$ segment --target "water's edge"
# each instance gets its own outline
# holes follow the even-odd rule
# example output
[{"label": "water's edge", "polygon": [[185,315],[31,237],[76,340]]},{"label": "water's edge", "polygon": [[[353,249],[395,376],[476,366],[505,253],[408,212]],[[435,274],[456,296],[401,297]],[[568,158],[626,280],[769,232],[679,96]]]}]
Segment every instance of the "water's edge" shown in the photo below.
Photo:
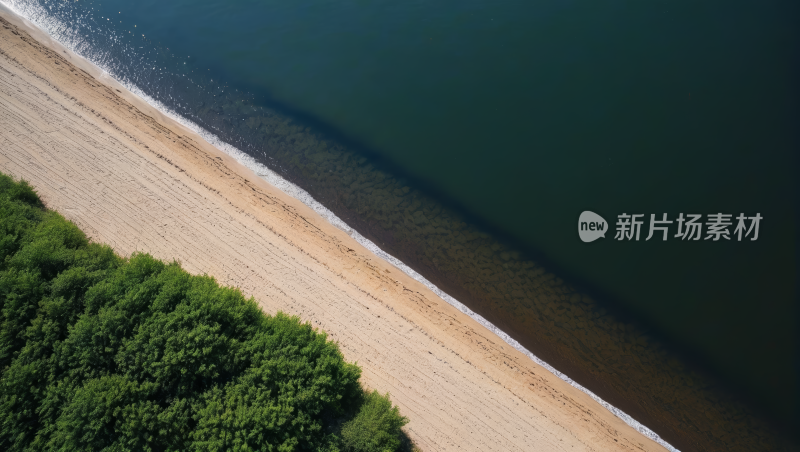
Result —
[{"label": "water's edge", "polygon": [[[634,429],[671,451],[679,451],[663,440],[660,436],[625,413],[601,399],[596,395],[537,357],[511,337],[484,318],[441,290],[421,275],[397,259],[383,251],[375,244],[350,227],[301,188],[283,178],[245,153],[223,141],[215,135],[183,117],[162,103],[145,94],[141,89],[122,80],[116,80],[137,96],[166,115],[199,135],[209,143],[232,157],[238,162],[250,169],[257,175],[280,190],[304,203],[336,227],[344,231],[359,243],[380,258],[388,262],[412,278],[423,284],[443,300],[482,325],[512,347],[526,355],[533,361],[572,386],[586,394]],[[27,11],[20,11],[0,0],[0,4],[10,12],[29,22],[78,55],[79,46],[75,42],[58,35],[55,30],[67,28],[48,21],[45,11],[36,11],[32,8]],[[86,59],[89,63],[93,64],[103,71],[109,73],[100,63]]]}]

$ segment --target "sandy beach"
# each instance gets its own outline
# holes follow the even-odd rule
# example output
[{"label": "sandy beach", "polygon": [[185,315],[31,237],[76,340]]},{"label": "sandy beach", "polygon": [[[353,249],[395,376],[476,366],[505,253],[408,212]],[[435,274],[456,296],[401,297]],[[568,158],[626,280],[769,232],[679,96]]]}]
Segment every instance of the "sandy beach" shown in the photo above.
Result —
[{"label": "sandy beach", "polygon": [[254,297],[267,313],[282,311],[299,316],[324,331],[339,344],[347,360],[359,362],[365,384],[390,396],[411,421],[406,432],[424,450],[528,451],[589,450],[664,450],[661,446],[634,430],[585,394],[573,388],[497,338],[477,322],[441,300],[433,292],[379,258],[303,204],[281,192],[183,126],[170,119],[35,28],[4,12],[0,24],[0,170],[31,183],[48,206],[79,225],[94,241],[108,243],[123,256],[142,250],[162,259],[180,261],[185,269],[196,274],[205,273]]}]

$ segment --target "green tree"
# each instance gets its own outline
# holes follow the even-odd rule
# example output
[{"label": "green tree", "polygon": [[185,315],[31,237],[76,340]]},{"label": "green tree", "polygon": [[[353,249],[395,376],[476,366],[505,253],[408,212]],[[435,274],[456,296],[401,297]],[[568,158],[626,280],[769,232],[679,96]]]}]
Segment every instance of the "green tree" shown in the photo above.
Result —
[{"label": "green tree", "polygon": [[400,446],[400,428],[406,421],[386,397],[375,393],[365,394],[359,384],[360,368],[345,361],[337,345],[307,323],[286,314],[265,315],[252,299],[246,300],[238,290],[219,286],[212,277],[188,275],[177,263],[163,263],[144,253],[121,259],[107,246],[88,242],[83,232],[55,212],[46,211],[31,187],[0,174],[0,449],[12,451],[64,450],[155,451],[199,450],[208,451],[394,451]]},{"label": "green tree", "polygon": [[342,441],[344,450],[348,452],[391,452],[396,450],[401,446],[400,435],[400,429],[408,423],[408,419],[400,415],[398,408],[393,407],[388,394],[382,395],[376,391],[365,394],[363,403],[355,417],[344,425],[341,431]]}]

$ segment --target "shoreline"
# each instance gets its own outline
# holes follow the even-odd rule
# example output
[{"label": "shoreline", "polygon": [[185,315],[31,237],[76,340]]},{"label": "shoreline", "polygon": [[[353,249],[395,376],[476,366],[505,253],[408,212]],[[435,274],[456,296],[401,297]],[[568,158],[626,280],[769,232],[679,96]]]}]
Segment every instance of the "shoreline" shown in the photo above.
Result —
[{"label": "shoreline", "polygon": [[[584,394],[551,375],[518,352],[498,345],[476,321],[441,301],[430,290],[384,262],[301,203],[283,194],[187,129],[127,91],[106,76],[94,73],[105,86],[93,85],[92,68],[44,36],[37,36],[47,47],[22,39],[31,55],[4,44],[2,67],[10,82],[47,95],[11,97],[10,85],[3,87],[3,107],[32,113],[58,116],[16,121],[4,114],[3,124],[29,128],[28,134],[3,133],[5,154],[0,162],[5,170],[32,183],[50,208],[56,209],[99,241],[105,241],[125,256],[140,248],[160,257],[179,259],[190,272],[214,274],[221,283],[236,285],[267,309],[277,307],[308,320],[339,341],[348,360],[366,359],[364,378],[371,387],[388,392],[412,420],[407,430],[423,449],[444,450],[453,447],[480,450],[528,450],[529,434],[541,438],[544,450],[562,443],[589,450],[603,443],[613,450],[658,450],[662,448],[623,423]],[[241,274],[262,256],[254,254],[232,266],[230,261],[219,261],[220,254],[236,257],[236,253],[199,253],[180,239],[182,233],[209,234],[216,249],[230,250],[229,226],[199,230],[195,222],[233,218],[243,234],[253,241],[262,235],[245,234],[248,228],[272,235],[274,242],[260,243],[265,249],[278,247],[271,267],[295,263],[295,284],[308,286],[308,278],[324,273],[331,278],[309,287],[291,296],[284,280],[268,284],[248,281],[260,271]],[[39,146],[33,136],[54,136],[70,128],[50,129],[73,120],[99,131],[82,144],[66,139],[50,143],[95,147],[92,158],[70,151],[51,153]],[[354,311],[379,335],[394,336],[395,344],[376,354],[374,341],[353,338],[352,323],[336,309]],[[331,287],[348,294],[334,310],[311,306],[320,287]],[[417,368],[404,379],[410,362],[425,362],[446,377],[433,389],[409,381],[432,375]],[[449,389],[448,399],[464,409],[450,408],[452,420],[444,422],[442,408],[435,409],[437,416],[423,414],[437,406],[419,402],[419,395],[441,399]],[[149,185],[150,190],[133,190],[134,203],[109,193],[136,183]],[[495,408],[504,422],[491,416],[479,422],[469,411],[476,406]],[[415,347],[400,367],[384,362],[398,351]],[[99,197],[91,197],[93,184],[104,178],[114,180]],[[202,214],[187,209],[182,189],[192,193]],[[176,214],[183,220],[176,231],[158,223]],[[405,323],[413,340],[409,342],[391,322]],[[51,108],[35,109],[37,101],[48,105],[57,101],[66,116]],[[502,434],[512,424],[525,438]],[[548,395],[563,401],[548,408],[543,407]],[[285,306],[270,299],[288,295]],[[511,402],[502,402],[489,394],[511,397]],[[102,152],[120,152],[118,162]],[[180,186],[181,190],[169,192],[166,182]],[[465,425],[483,432],[462,432]],[[406,395],[398,387],[423,394]],[[73,63],[85,72],[67,70]],[[432,353],[444,347],[442,359]],[[281,262],[281,255],[292,255],[293,259]],[[173,205],[157,207],[167,198]],[[149,212],[140,212],[139,204],[149,207]],[[486,399],[483,405],[474,405],[476,399]],[[6,29],[3,40],[15,33]],[[537,383],[546,394],[536,394]],[[329,320],[338,316],[338,328]],[[146,166],[153,174],[139,172]],[[453,383],[458,379],[470,389]],[[576,408],[582,415],[568,415]],[[278,206],[283,216],[275,219]],[[104,139],[115,143],[100,146]],[[350,298],[360,301],[351,307]],[[244,241],[244,250],[253,245]],[[585,422],[596,426],[587,430]]]},{"label": "shoreline", "polygon": [[[101,82],[112,80],[127,89],[133,95],[145,102],[174,123],[199,136],[218,150],[223,152],[251,171],[257,176],[286,194],[306,205],[334,226],[344,232],[365,248],[424,286],[448,304],[477,322],[507,344],[566,383],[582,392],[636,431],[671,451],[678,451],[651,429],[637,421],[621,409],[614,406],[538,357],[507,333],[478,313],[445,292],[412,268],[379,247],[347,224],[303,189],[282,177],[244,152],[225,142],[215,135],[176,113],[166,106],[148,96],[136,87],[123,85],[90,61],[84,60],[91,67],[102,71]],[[52,44],[62,44],[53,39]],[[6,5],[0,4],[0,8]]]},{"label": "shoreline", "polygon": [[[148,97],[134,86],[127,87],[133,92],[128,92],[123,84],[121,85],[101,69],[88,61],[82,60],[83,66],[82,68],[102,83],[116,90],[126,100],[135,105],[162,124],[171,129],[180,131],[179,135],[186,134],[184,138],[191,137],[197,141],[206,140],[217,151],[228,157],[224,162],[228,168],[241,177],[249,181],[255,182],[251,176],[255,175],[257,179],[265,180],[273,186],[277,186],[286,194],[301,202],[326,220],[328,225],[333,225],[363,247],[366,251],[366,255],[376,255],[393,266],[401,271],[425,288],[434,295],[445,301],[462,313],[466,315],[527,357],[568,383],[574,383],[570,378],[560,373],[531,354],[521,345],[504,332],[493,325],[486,319],[450,297],[413,270],[401,262],[383,251],[338,218],[328,209],[315,201],[310,194],[301,189],[262,166],[251,157],[226,143],[221,139],[175,113],[169,108]],[[719,421],[724,419],[726,423],[731,420],[730,411],[726,412],[724,408],[718,408],[720,400],[715,401],[712,406],[709,401],[705,407],[691,398],[680,407],[673,406],[679,416],[680,424],[669,425],[670,430],[666,430],[668,422],[659,416],[663,414],[658,401],[676,399],[669,404],[680,405],[677,400],[684,399],[687,393],[693,397],[702,396],[714,391],[692,391],[686,384],[682,384],[681,390],[674,393],[661,392],[662,387],[655,391],[649,392],[646,388],[661,384],[638,375],[626,384],[634,389],[623,395],[608,386],[610,381],[623,379],[627,380],[630,374],[619,372],[626,377],[615,378],[603,376],[604,371],[607,375],[610,370],[619,370],[620,368],[612,366],[600,370],[600,376],[584,372],[589,364],[596,365],[597,360],[606,361],[605,356],[596,355],[596,359],[590,361],[582,360],[578,357],[559,353],[565,351],[560,349],[558,343],[554,349],[551,344],[541,343],[534,340],[525,344],[530,348],[532,343],[539,350],[559,368],[578,378],[582,382],[589,382],[607,400],[613,400],[617,406],[626,407],[626,411],[636,414],[640,418],[647,420],[651,426],[669,433],[669,438],[676,444],[685,449],[690,449],[704,442],[699,440],[696,433],[690,434],[684,429],[689,426],[691,430],[695,430],[703,436],[710,435],[717,437],[725,437],[728,445],[736,444],[745,449],[744,443],[739,444],[740,438],[729,438],[730,432],[747,427],[748,422],[741,423],[738,428],[730,425],[722,429]],[[635,428],[638,423],[620,411],[603,402],[593,394],[576,383],[571,385],[581,390],[606,408],[610,410]],[[49,36],[45,35],[37,38],[40,42],[44,42],[51,48],[58,48],[60,44]],[[696,386],[698,381],[698,377],[688,372],[676,372],[681,380],[694,379]],[[507,329],[517,335],[521,334],[518,325],[506,325],[502,318],[497,318]],[[643,353],[634,351],[632,355],[635,360],[639,354],[645,363],[649,360],[653,364],[653,357]],[[605,344],[605,339],[600,340],[611,349],[616,350],[615,345],[622,349],[625,342]],[[582,319],[563,320],[563,316],[561,322],[570,325],[581,324]],[[717,446],[721,444],[718,439],[713,439],[709,436],[707,446],[713,444]],[[639,431],[652,438],[659,439],[655,434],[649,435],[649,429],[644,428]],[[230,274],[236,274],[236,269],[226,269],[224,265],[221,270]],[[466,295],[457,289],[454,293],[464,297],[467,301],[471,298]],[[638,334],[634,334],[633,346],[638,349]],[[740,433],[742,437],[758,438],[758,435]],[[307,253],[309,257],[318,261],[316,253]],[[645,375],[648,371],[656,371],[658,366],[654,365],[652,369],[645,368]],[[242,165],[247,169],[237,168],[231,161]],[[240,282],[233,278],[229,284],[238,285]],[[575,338],[565,337],[556,341],[561,342]],[[667,376],[667,380],[675,381],[675,375]],[[238,204],[228,197],[227,203]],[[561,313],[555,315],[555,322],[559,323],[558,319]],[[558,333],[559,328],[554,328],[550,333]],[[713,407],[714,414],[710,414],[709,407]],[[488,313],[491,317],[494,314],[490,308]],[[439,285],[446,288],[453,284]],[[560,281],[556,276],[557,285],[561,285]],[[662,442],[662,446],[670,448],[667,444]],[[705,384],[700,378],[700,387]],[[679,440],[675,438],[677,428]],[[144,104],[148,107],[142,107],[138,104]],[[218,234],[222,234],[226,231],[218,231]],[[623,360],[631,356],[622,356]],[[631,405],[632,400],[638,405]],[[209,152],[204,147],[202,151]],[[682,423],[688,421],[688,426]],[[694,409],[700,410],[695,414]],[[412,259],[407,262],[416,262]],[[578,341],[586,339],[581,337]],[[635,397],[638,392],[640,397]],[[701,424],[696,423],[701,419]],[[0,9],[4,6],[0,3]],[[570,297],[568,291],[566,297]],[[648,345],[644,345],[646,351]],[[598,347],[599,351],[604,347]],[[636,372],[642,371],[637,368]],[[659,418],[662,422],[655,420]],[[528,324],[528,328],[533,326]],[[628,347],[623,349],[628,351]],[[184,171],[188,170],[182,167]],[[587,329],[591,332],[591,328]],[[662,413],[658,413],[661,409]]]},{"label": "shoreline", "polygon": [[[226,96],[198,98],[207,102],[193,110],[190,97],[159,97],[168,105],[157,108],[160,112],[177,110],[202,126],[201,133],[209,130],[218,135],[205,137],[225,149],[229,142],[307,190],[358,231],[459,300],[560,371],[647,426],[680,449],[691,450],[699,445],[708,450],[728,450],[760,446],[768,431],[757,416],[718,387],[718,383],[669,353],[641,328],[608,314],[598,303],[538,263],[525,258],[437,202],[386,173],[363,163],[356,153],[334,142],[304,131],[288,117],[250,105],[229,92]],[[99,47],[91,44],[95,29],[73,28],[72,23],[39,7],[35,1],[0,0],[18,5],[44,29],[113,74],[134,92],[141,94],[126,63],[101,43],[115,42],[115,35],[99,31]],[[160,88],[162,81],[143,78],[141,87]],[[180,86],[184,78],[165,79],[166,86]]]}]

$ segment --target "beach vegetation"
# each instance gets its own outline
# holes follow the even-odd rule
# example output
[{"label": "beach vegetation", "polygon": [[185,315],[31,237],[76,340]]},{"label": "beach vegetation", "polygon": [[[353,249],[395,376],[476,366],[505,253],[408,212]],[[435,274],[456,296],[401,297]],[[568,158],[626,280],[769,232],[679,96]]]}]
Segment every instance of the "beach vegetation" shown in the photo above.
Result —
[{"label": "beach vegetation", "polygon": [[336,343],[309,324],[283,313],[266,315],[252,298],[246,299],[237,288],[221,287],[211,276],[191,276],[175,262],[165,263],[142,252],[123,259],[108,246],[89,241],[80,229],[54,211],[46,210],[30,185],[0,174],[0,450],[141,451],[395,451],[408,442],[400,428],[408,422],[385,395],[362,389],[359,366],[346,362]]}]

